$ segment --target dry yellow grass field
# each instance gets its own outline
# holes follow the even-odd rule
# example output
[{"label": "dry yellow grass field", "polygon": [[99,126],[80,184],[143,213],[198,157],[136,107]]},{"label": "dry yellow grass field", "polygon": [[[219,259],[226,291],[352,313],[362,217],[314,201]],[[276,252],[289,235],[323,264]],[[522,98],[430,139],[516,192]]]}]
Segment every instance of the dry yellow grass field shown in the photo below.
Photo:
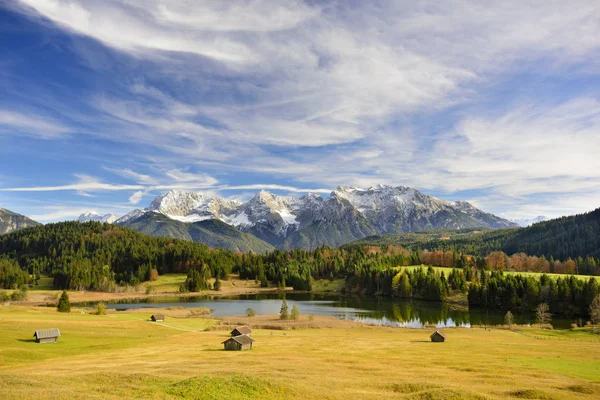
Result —
[{"label": "dry yellow grass field", "polygon": [[[221,343],[228,336],[225,330],[205,330],[216,322],[206,318],[169,318],[162,324],[147,322],[148,312],[113,313],[101,316],[78,313],[60,314],[52,308],[12,306],[0,308],[0,391],[2,399],[120,399],[125,398],[174,399],[183,398],[206,399],[374,399],[414,398],[419,399],[524,398],[567,399],[600,398],[600,336],[583,331],[555,335],[535,329],[519,331],[472,329],[445,329],[447,343],[432,343],[427,340],[431,330],[405,329],[365,326],[347,321],[330,328],[287,330],[256,330],[254,349],[246,352],[224,352]],[[32,341],[34,329],[58,327],[62,334],[57,344],[37,344]],[[302,316],[300,323],[308,321],[308,316]]]}]

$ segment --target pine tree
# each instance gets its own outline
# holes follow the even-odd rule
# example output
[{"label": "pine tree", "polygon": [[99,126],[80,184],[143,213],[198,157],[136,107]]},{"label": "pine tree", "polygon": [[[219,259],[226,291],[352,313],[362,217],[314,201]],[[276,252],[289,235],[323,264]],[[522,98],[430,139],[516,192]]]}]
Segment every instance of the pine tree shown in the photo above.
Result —
[{"label": "pine tree", "polygon": [[281,308],[280,311],[280,319],[282,320],[286,320],[289,318],[288,307],[286,300],[284,299],[282,302]]},{"label": "pine tree", "polygon": [[299,317],[299,310],[297,306],[297,305],[294,304],[294,305],[291,312],[291,319],[295,321],[297,321]]},{"label": "pine tree", "polygon": [[218,274],[217,276],[214,283],[213,287],[215,291],[220,291],[221,289],[221,282]]},{"label": "pine tree", "polygon": [[65,289],[63,291],[58,303],[57,310],[58,312],[69,313],[71,308],[71,307],[68,295]]}]

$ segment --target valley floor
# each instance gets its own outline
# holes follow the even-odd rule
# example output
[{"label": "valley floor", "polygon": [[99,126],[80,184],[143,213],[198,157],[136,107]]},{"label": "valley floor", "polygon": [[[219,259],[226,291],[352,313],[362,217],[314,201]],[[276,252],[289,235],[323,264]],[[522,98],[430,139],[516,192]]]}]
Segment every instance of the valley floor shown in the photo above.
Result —
[{"label": "valley floor", "polygon": [[[167,399],[191,398],[198,399],[392,399],[403,398],[426,399],[473,399],[496,398],[590,399],[600,397],[600,336],[584,330],[553,332],[526,327],[517,331],[456,328],[443,330],[447,337],[446,343],[431,343],[428,339],[433,330],[376,327],[345,321],[315,329],[272,330],[259,328],[252,333],[256,341],[251,352],[226,352],[221,349],[229,331],[215,319],[167,317],[164,323],[149,323],[146,311],[112,313],[100,316],[81,313],[74,308],[70,314],[62,314],[49,307],[0,306],[0,391],[3,399],[120,399],[124,398]],[[59,328],[62,335],[56,344],[36,344],[32,337],[34,330],[44,328]],[[277,316],[258,316],[261,322],[276,321]],[[318,321],[303,315],[297,324]]]}]

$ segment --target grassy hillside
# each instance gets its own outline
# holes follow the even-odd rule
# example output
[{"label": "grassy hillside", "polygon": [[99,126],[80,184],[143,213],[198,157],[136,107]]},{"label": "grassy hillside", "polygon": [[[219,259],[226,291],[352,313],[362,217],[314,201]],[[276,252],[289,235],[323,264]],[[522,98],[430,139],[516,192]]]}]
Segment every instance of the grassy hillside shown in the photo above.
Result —
[{"label": "grassy hillside", "polygon": [[[227,338],[228,329],[203,331],[211,323],[203,318],[178,320],[168,317],[163,325],[146,321],[150,314],[112,314],[100,316],[79,313],[59,314],[53,308],[0,307],[0,390],[3,399],[120,399],[124,398],[197,399],[374,399],[484,399],[507,398],[568,399],[596,399],[600,394],[600,337],[585,330],[565,331],[560,334],[534,328],[524,328],[516,331],[475,329],[442,329],[448,340],[444,343],[430,343],[428,338],[432,330],[373,327],[347,322],[343,328],[320,328],[280,331],[254,330],[254,350],[243,352],[224,352],[221,342]],[[32,341],[33,330],[47,327],[58,327],[62,335],[56,344],[37,344]],[[301,316],[300,324],[307,320],[308,316]]]},{"label": "grassy hillside", "polygon": [[185,223],[171,219],[161,214],[155,213],[147,213],[137,219],[124,223],[123,226],[131,228],[139,232],[153,236],[166,237],[192,241],[204,244],[213,248],[220,248],[233,251],[264,253],[275,249],[271,245],[261,240],[250,234],[244,233],[234,227],[217,220],[210,220],[193,223]]}]

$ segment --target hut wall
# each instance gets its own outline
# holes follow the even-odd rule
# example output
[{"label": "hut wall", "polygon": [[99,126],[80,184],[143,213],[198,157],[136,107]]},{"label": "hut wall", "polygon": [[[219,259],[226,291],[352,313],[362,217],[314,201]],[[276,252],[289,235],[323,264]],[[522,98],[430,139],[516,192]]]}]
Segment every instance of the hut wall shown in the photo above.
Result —
[{"label": "hut wall", "polygon": [[224,349],[227,350],[242,350],[242,345],[241,345],[237,342],[233,340],[229,340],[225,342],[224,343]]},{"label": "hut wall", "polygon": [[37,339],[36,342],[41,343],[54,343],[58,340],[57,339],[56,337],[52,338],[49,338]]},{"label": "hut wall", "polygon": [[431,339],[432,342],[444,342],[444,338],[438,335],[434,335]]}]

